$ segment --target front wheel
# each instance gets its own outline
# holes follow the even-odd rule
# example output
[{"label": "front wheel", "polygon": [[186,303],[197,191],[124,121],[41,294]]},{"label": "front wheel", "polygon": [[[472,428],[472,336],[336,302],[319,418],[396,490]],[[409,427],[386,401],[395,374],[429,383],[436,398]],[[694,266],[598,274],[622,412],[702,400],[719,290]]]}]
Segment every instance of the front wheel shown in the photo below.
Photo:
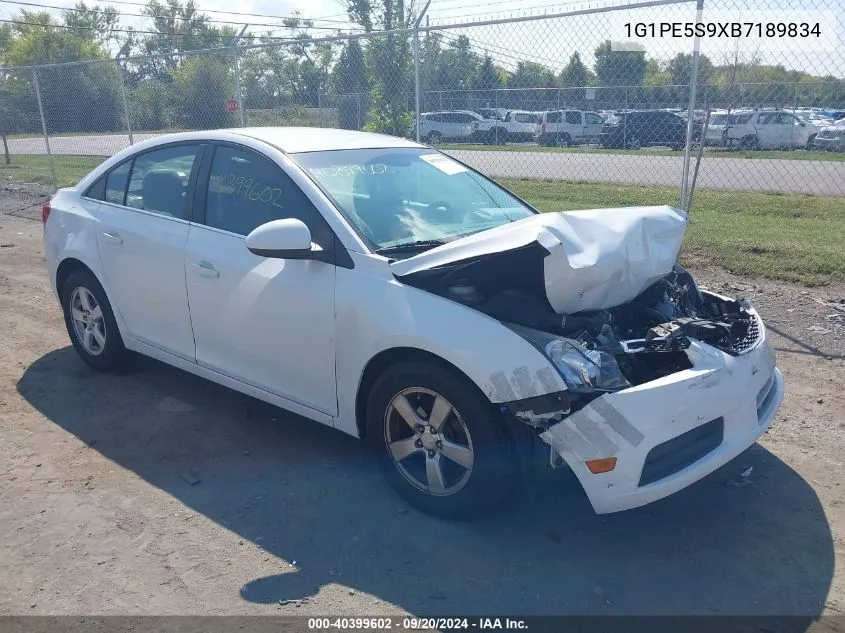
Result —
[{"label": "front wheel", "polygon": [[426,362],[408,362],[394,365],[377,380],[369,396],[366,415],[368,437],[382,472],[397,492],[409,502],[426,513],[447,518],[464,518],[494,506],[505,497],[516,477],[508,438],[500,415],[474,384],[456,372]]},{"label": "front wheel", "polygon": [[69,275],[61,290],[61,298],[65,322],[72,344],[83,361],[95,370],[104,371],[118,368],[124,359],[126,352],[113,312],[105,292],[101,285],[93,274],[86,270],[79,270]]}]

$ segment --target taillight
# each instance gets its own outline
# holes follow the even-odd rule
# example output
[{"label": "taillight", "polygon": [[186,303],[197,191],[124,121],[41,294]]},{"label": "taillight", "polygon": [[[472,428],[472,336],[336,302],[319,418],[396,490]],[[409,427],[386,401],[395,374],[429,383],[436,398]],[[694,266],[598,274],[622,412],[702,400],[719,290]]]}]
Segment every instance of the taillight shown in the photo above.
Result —
[{"label": "taillight", "polygon": [[50,201],[48,199],[42,206],[42,224],[46,224],[51,211]]}]

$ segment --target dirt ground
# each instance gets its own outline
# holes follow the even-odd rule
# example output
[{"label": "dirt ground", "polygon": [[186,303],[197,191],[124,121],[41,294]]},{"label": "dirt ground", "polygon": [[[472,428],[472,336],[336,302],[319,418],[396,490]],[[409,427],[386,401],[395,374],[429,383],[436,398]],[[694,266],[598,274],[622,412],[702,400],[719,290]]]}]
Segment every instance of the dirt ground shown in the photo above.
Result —
[{"label": "dirt ground", "polygon": [[807,617],[845,612],[845,464],[845,286],[809,290],[785,284],[738,278],[707,267],[694,271],[705,286],[748,297],[759,307],[774,337],[787,387],[786,400],[771,430],[755,446],[713,475],[668,499],[634,511],[595,516],[582,492],[563,474],[530,498],[518,500],[507,510],[470,523],[441,522],[410,509],[384,484],[358,441],[164,365],[140,359],[122,375],[99,375],[87,369],[73,352],[43,269],[39,208],[20,209],[36,192],[0,192],[0,487],[0,614],[450,614],[789,614]]}]

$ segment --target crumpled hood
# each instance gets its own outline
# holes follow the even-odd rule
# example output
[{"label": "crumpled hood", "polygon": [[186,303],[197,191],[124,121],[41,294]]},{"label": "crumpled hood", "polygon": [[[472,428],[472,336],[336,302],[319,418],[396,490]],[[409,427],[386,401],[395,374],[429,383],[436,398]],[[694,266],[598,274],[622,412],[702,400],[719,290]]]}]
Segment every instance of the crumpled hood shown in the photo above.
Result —
[{"label": "crumpled hood", "polygon": [[391,270],[398,278],[464,261],[512,251],[536,242],[548,252],[543,263],[547,299],[557,313],[570,314],[586,310],[600,310],[614,307],[633,299],[656,281],[671,272],[678,255],[688,222],[685,211],[668,206],[598,209],[540,214],[459,239],[410,258],[391,263]]}]

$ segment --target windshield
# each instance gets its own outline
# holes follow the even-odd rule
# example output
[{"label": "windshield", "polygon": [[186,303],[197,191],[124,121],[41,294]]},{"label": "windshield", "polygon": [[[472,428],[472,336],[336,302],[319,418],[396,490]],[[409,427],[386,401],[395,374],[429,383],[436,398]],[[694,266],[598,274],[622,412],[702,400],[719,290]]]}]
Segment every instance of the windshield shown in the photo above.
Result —
[{"label": "windshield", "polygon": [[370,243],[373,250],[394,249],[417,244],[422,247],[429,247],[533,215],[534,211],[508,192],[486,178],[444,155],[427,148],[390,148],[342,150],[292,154],[293,158],[327,194],[346,217]]}]

